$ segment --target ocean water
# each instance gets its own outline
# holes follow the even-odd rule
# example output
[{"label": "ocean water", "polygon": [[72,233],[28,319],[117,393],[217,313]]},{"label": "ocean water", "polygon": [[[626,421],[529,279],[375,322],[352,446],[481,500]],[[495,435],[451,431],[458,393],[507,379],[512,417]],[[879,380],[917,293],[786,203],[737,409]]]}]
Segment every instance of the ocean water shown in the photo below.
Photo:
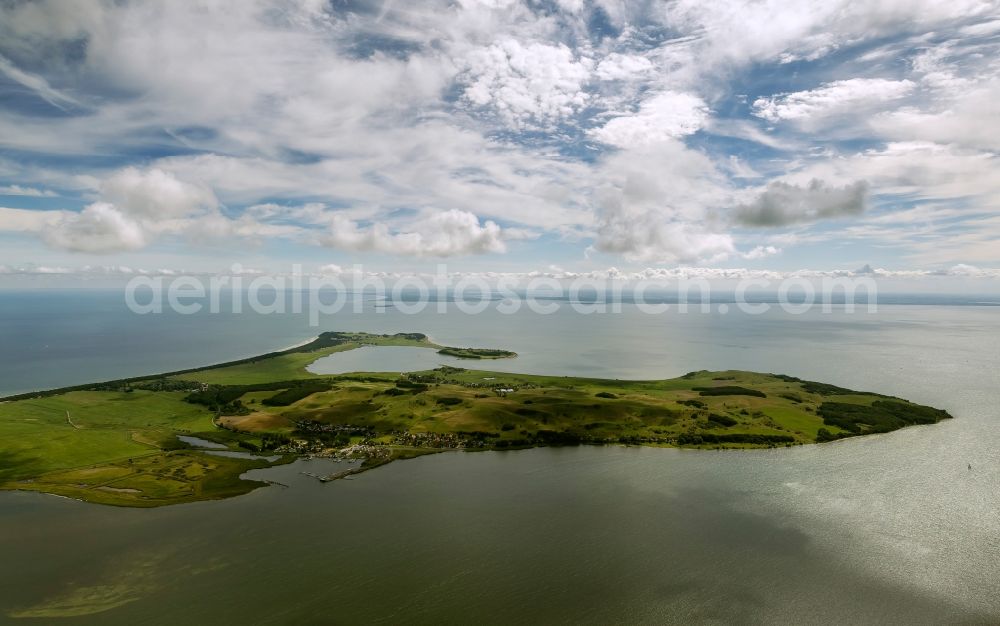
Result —
[{"label": "ocean water", "polygon": [[[167,370],[246,356],[296,343],[324,330],[425,331],[440,344],[515,349],[518,359],[488,363],[492,369],[624,378],[668,378],[691,370],[740,368],[781,373],[894,395],[948,409],[956,420],[825,445],[761,451],[703,451],[610,447],[559,448],[497,453],[450,453],[395,463],[347,480],[319,485],[290,466],[266,471],[289,488],[269,487],[237,499],[145,511],[101,507],[38,494],[0,492],[0,622],[31,608],[72,604],[74,594],[112,598],[115,609],[65,620],[70,623],[171,624],[179,621],[278,624],[358,622],[388,623],[523,622],[546,623],[999,623],[1000,615],[1000,308],[970,305],[882,305],[877,313],[834,311],[791,315],[777,309],[759,317],[732,312],[644,314],[626,305],[619,314],[581,315],[566,308],[553,315],[448,312],[407,315],[388,306],[335,316],[316,329],[303,316],[203,315],[132,316],[114,293],[71,292],[0,295],[1,386],[3,393]],[[374,351],[365,362],[387,367],[406,364]]]}]

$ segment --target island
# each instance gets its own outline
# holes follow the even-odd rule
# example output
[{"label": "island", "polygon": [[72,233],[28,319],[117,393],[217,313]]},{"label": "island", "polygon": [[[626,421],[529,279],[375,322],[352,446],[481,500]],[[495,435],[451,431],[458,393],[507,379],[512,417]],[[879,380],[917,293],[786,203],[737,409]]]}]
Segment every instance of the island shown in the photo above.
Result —
[{"label": "island", "polygon": [[517,356],[517,353],[505,350],[493,349],[469,348],[458,348],[446,347],[438,350],[438,354],[456,357],[466,359],[495,359],[512,358]]},{"label": "island", "polygon": [[350,469],[317,479],[327,481],[414,456],[452,451],[508,450],[557,445],[634,445],[712,449],[789,447],[886,432],[950,418],[948,412],[890,396],[852,390],[780,374],[739,371],[695,371],[670,380],[619,380],[503,373],[447,366],[412,373],[360,372],[330,376],[309,373],[307,366],[321,357],[367,345],[435,348],[442,354],[473,359],[513,358],[516,353],[500,350],[440,346],[421,333],[382,334],[325,332],[307,344],[250,358],[194,369],[16,395],[0,399],[0,489],[39,491],[101,504],[148,507],[241,495],[267,483],[240,478],[246,471],[291,462],[303,456],[322,456],[351,461]]}]

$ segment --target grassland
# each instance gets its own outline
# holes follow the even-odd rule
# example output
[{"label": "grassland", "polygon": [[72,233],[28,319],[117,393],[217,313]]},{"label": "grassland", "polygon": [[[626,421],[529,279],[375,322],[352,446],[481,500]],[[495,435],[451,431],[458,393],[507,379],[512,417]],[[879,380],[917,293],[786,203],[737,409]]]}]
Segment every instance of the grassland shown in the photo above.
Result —
[{"label": "grassland", "polygon": [[306,346],[207,368],[18,396],[0,403],[0,488],[36,490],[107,504],[150,506],[239,495],[261,485],[238,479],[248,468],[268,466],[266,460],[225,458],[188,448],[176,438],[183,433],[219,442],[234,450],[262,451],[281,455],[284,462],[304,453],[364,458],[366,469],[400,458],[452,449],[511,449],[544,445],[617,444],[719,448],[778,447],[829,441],[948,419],[946,412],[897,399],[779,375],[739,371],[693,372],[677,379],[650,381],[615,380],[512,374],[448,367],[405,375],[377,372],[318,377],[304,368],[322,356],[364,345],[406,345],[444,349],[420,334],[370,335],[359,333],[325,333]]},{"label": "grassland", "polygon": [[469,348],[455,348],[449,347],[438,350],[439,354],[465,359],[494,359],[513,358],[518,355],[512,351],[493,349]]},{"label": "grassland", "polygon": [[176,435],[187,434],[234,442],[232,436],[219,437],[220,431],[213,423],[214,413],[184,400],[188,393],[176,391],[158,392],[138,389],[130,391],[74,391],[57,395],[0,403],[0,488],[41,491],[89,501],[130,506],[149,506],[225,497],[246,493],[262,484],[238,479],[247,469],[269,465],[259,460],[218,457],[183,449]]},{"label": "grassland", "polygon": [[[315,392],[287,406],[273,406],[248,398],[246,414],[223,417],[223,422],[235,430],[281,432],[292,438],[307,438],[312,434],[364,433],[366,439],[379,444],[438,447],[493,448],[524,447],[554,443],[613,443],[718,447],[768,447],[810,443],[891,430],[918,423],[931,423],[950,417],[944,412],[885,396],[842,390],[835,392],[806,391],[808,383],[790,377],[738,371],[696,372],[677,379],[657,381],[628,381],[512,374],[446,367],[407,375],[370,373],[328,377],[329,389]],[[845,422],[842,410],[834,421],[823,417],[824,407],[857,406],[856,423]],[[872,405],[893,407],[899,422],[865,418],[885,413]]]}]

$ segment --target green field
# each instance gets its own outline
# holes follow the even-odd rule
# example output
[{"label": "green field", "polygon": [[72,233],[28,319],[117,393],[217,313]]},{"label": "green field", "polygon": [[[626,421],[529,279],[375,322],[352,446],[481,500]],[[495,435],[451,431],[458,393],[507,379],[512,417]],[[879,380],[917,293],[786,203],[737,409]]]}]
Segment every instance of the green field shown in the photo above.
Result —
[{"label": "green field", "polygon": [[510,351],[493,349],[469,348],[459,348],[447,347],[437,350],[439,354],[465,359],[469,359],[473,360],[480,359],[500,359],[517,357],[516,353]]},{"label": "green field", "polygon": [[[237,430],[282,432],[292,437],[308,438],[310,428],[320,432],[365,432],[368,439],[384,444],[417,445],[444,435],[443,447],[488,448],[524,447],[552,443],[609,443],[673,445],[696,447],[767,447],[815,443],[823,430],[827,439],[886,431],[918,423],[931,423],[949,417],[946,413],[874,394],[806,392],[802,381],[786,377],[737,371],[693,373],[681,378],[661,381],[629,381],[509,374],[447,367],[400,377],[394,374],[366,373],[325,378],[330,388],[312,393],[287,406],[269,406],[246,394],[243,414],[222,417],[224,423]],[[857,423],[828,423],[820,414],[824,406],[838,406],[843,401],[869,407],[880,402],[903,409],[899,421],[865,423],[863,415]]]},{"label": "green field", "polygon": [[929,424],[951,417],[943,411],[876,394],[859,392],[787,376],[739,371],[691,373],[675,379],[654,381],[613,380],[512,374],[448,367],[408,374],[376,373],[318,376],[305,371],[306,365],[323,356],[363,345],[405,345],[496,354],[498,350],[443,348],[418,334],[325,333],[306,346],[214,367],[18,396],[0,403],[0,488],[44,491],[95,502],[131,506],[151,506],[239,495],[262,485],[238,479],[248,468],[268,466],[266,460],[223,458],[188,448],[176,435],[188,434],[222,443],[231,449],[281,455],[283,463],[302,453],[353,456],[372,468],[398,458],[451,449],[511,449],[544,445],[615,444],[720,448],[783,447],[888,431],[916,424]]},{"label": "green field", "polygon": [[224,497],[248,492],[261,484],[239,480],[239,475],[248,469],[268,465],[256,460],[222,458],[184,450],[176,435],[183,434],[216,437],[220,431],[213,423],[214,414],[202,407],[186,402],[184,392],[157,392],[138,389],[131,391],[75,391],[53,396],[0,403],[0,488],[36,490],[97,502],[135,506],[147,506]]}]

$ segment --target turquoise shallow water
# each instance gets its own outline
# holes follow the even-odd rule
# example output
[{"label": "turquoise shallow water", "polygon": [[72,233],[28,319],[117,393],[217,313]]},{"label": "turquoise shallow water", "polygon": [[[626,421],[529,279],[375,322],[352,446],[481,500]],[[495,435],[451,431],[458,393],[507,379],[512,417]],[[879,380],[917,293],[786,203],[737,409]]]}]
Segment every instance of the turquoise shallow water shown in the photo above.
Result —
[{"label": "turquoise shallow water", "polygon": [[[712,452],[634,448],[562,448],[499,453],[449,453],[392,464],[349,480],[320,484],[287,465],[268,476],[290,487],[270,487],[241,498],[148,511],[101,507],[36,494],[0,492],[0,623],[19,610],[68,602],[81,590],[122,601],[117,608],[67,623],[170,624],[179,622],[283,624],[355,622],[394,623],[519,622],[550,623],[995,623],[1000,621],[1000,515],[1000,386],[1000,315],[994,307],[883,306],[877,315],[822,314],[757,316],[706,314],[647,316],[626,308],[621,315],[407,315],[369,312],[336,320],[324,329],[427,332],[440,344],[510,348],[520,357],[489,366],[523,371],[633,378],[669,377],[694,369],[744,368],[785,373],[904,397],[946,408],[957,417],[951,422],[827,445],[768,451]],[[153,372],[194,355],[155,356],[153,346],[202,339],[205,351],[223,359],[292,344],[316,332],[294,320],[236,318],[221,335],[203,329],[197,316],[181,322],[149,317],[134,331],[126,321],[117,326],[128,347],[150,342],[142,361]],[[115,370],[119,347],[93,352],[80,321],[58,331],[83,346],[35,362],[55,384],[67,384],[68,362],[94,363],[91,372]]]}]

